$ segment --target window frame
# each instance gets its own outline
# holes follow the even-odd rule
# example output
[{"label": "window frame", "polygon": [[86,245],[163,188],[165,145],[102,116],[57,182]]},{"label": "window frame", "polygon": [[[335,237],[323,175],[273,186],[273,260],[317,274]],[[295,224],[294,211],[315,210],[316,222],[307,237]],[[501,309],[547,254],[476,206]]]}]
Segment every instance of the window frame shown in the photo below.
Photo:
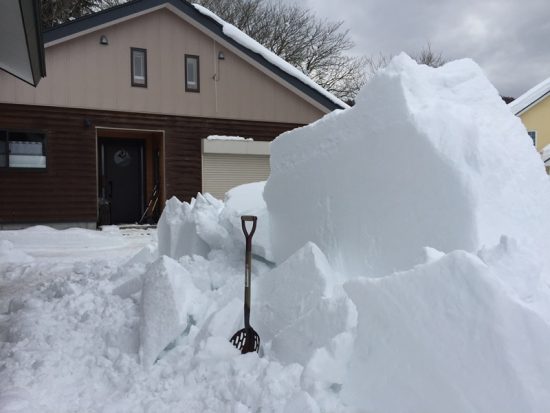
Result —
[{"label": "window frame", "polygon": [[[46,132],[42,130],[30,129],[12,129],[0,128],[0,132],[5,132],[5,139],[0,138],[0,143],[3,142],[6,151],[5,154],[6,166],[0,166],[0,171],[16,171],[20,172],[27,171],[42,172],[46,172],[49,167],[47,147],[48,145],[48,137]],[[10,158],[9,160],[10,152],[9,145],[11,133],[21,133],[30,134],[41,135],[42,139],[42,153],[45,158],[45,167],[30,167],[10,166]]]},{"label": "window frame", "polygon": [[[130,59],[131,73],[131,87],[140,87],[147,88],[148,81],[147,58],[147,49],[141,48],[131,47]],[[135,81],[134,65],[134,54],[135,52],[143,53],[144,73],[144,82],[140,83]]]},{"label": "window frame", "polygon": [[[200,93],[200,59],[198,55],[185,54],[185,92]],[[190,87],[189,86],[188,60],[195,59],[196,61],[196,88]]]},{"label": "window frame", "polygon": [[[533,141],[534,146],[536,147],[537,145],[537,141],[538,135],[536,130],[528,130],[528,132],[527,132],[529,136]],[[532,134],[534,135],[531,135]]]}]

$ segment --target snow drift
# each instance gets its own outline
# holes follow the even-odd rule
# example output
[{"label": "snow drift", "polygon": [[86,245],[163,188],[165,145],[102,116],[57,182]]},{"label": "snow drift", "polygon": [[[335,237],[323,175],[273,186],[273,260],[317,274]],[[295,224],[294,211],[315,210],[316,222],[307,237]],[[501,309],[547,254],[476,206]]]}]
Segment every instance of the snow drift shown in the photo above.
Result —
[{"label": "snow drift", "polygon": [[281,135],[271,144],[271,173],[264,192],[272,227],[273,252],[276,261],[281,262],[308,241],[313,241],[323,250],[334,267],[350,276],[378,276],[409,268],[420,261],[423,247],[429,246],[444,252],[460,249],[475,252],[484,245],[495,245],[503,234],[513,237],[547,258],[550,247],[549,229],[550,185],[539,158],[519,119],[514,116],[475,63],[470,60],[455,61],[437,69],[417,64],[403,53],[395,59],[359,93],[355,107],[343,112],[331,114],[313,124]]},{"label": "snow drift", "polygon": [[[550,357],[543,353],[550,345],[550,293],[544,277],[548,270],[545,249],[550,246],[545,234],[550,228],[550,187],[541,162],[521,124],[510,112],[477,66],[469,60],[450,63],[438,70],[418,65],[405,55],[399,56],[365,88],[352,109],[327,116],[316,123],[281,135],[272,144],[272,173],[266,184],[251,184],[231,189],[223,203],[199,194],[189,205],[173,199],[162,220],[189,223],[159,225],[159,247],[166,238],[167,251],[177,260],[180,253],[199,254],[208,261],[215,251],[231,254],[243,253],[239,214],[258,214],[260,231],[254,246],[256,254],[278,263],[272,270],[254,273],[252,322],[261,337],[266,358],[289,366],[296,363],[302,367],[301,388],[286,404],[286,411],[356,411],[491,412],[542,411],[549,405]],[[235,311],[243,304],[236,289],[231,289],[223,305],[218,305],[199,329],[195,343],[221,340],[236,328]]]},{"label": "snow drift", "polygon": [[[9,243],[0,239],[0,255],[6,257],[4,282],[33,271],[46,280],[10,302],[7,313],[0,315],[1,402],[5,410],[59,412],[85,406],[86,411],[132,411],[139,412],[204,411],[298,413],[307,412],[421,412],[546,413],[550,404],[550,295],[548,283],[548,242],[544,237],[550,215],[548,179],[527,135],[474,63],[466,60],[435,69],[419,66],[402,54],[364,89],[354,108],[327,116],[313,125],[282,135],[273,143],[271,176],[267,184],[259,183],[233,188],[222,202],[201,193],[189,203],[169,199],[158,226],[158,250],[151,244],[121,265],[96,261],[64,266],[61,277],[56,263],[44,265],[35,249],[28,258],[29,237],[24,233],[10,234]],[[258,228],[253,243],[251,324],[261,336],[263,354],[240,355],[228,340],[243,324],[244,239],[239,216],[244,214],[259,215]],[[103,243],[119,244],[120,233],[87,240],[104,254]]]}]

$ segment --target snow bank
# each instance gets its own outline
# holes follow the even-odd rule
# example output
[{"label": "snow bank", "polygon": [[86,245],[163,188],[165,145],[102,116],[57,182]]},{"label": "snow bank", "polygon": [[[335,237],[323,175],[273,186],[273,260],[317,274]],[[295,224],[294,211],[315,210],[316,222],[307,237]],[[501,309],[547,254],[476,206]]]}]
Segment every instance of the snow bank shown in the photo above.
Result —
[{"label": "snow bank", "polygon": [[475,252],[484,245],[495,245],[503,234],[513,237],[542,256],[550,249],[550,219],[550,185],[541,162],[520,121],[510,111],[476,64],[470,60],[451,62],[437,69],[417,64],[403,53],[396,58],[361,91],[353,108],[326,116],[314,124],[282,134],[271,144],[271,173],[264,192],[272,227],[272,247],[276,261],[281,262],[307,241],[313,241],[325,252],[332,266],[350,276],[378,276],[409,268],[420,261],[426,245],[447,253],[458,248]]},{"label": "snow bank", "polygon": [[34,261],[33,257],[20,250],[15,248],[13,243],[7,240],[0,240],[0,264],[13,263],[28,263]]},{"label": "snow bank", "polygon": [[418,411],[425,412],[544,412],[550,405],[550,352],[550,325],[534,312],[510,296],[490,267],[474,255],[458,250],[434,262],[409,271],[378,279],[364,279],[351,281],[345,284],[345,289],[357,307],[359,315],[356,340],[342,390],[345,403],[373,412],[389,411],[394,412]]},{"label": "snow bank", "polygon": [[[548,183],[540,160],[518,123],[471,61],[454,62],[436,70],[417,66],[402,55],[370,83],[353,109],[326,117],[313,125],[282,136],[274,143],[274,164],[263,202],[264,183],[251,184],[231,189],[223,203],[206,194],[186,203],[171,198],[158,226],[158,249],[133,241],[134,258],[117,245],[126,243],[114,227],[103,233],[63,234],[44,229],[8,234],[1,248],[9,253],[15,248],[25,252],[50,235],[48,247],[58,252],[47,261],[33,249],[34,261],[24,265],[6,265],[6,275],[0,281],[0,304],[10,298],[8,310],[0,316],[0,405],[7,411],[66,412],[83,405],[90,412],[230,411],[235,412],[461,412],[546,412],[550,403],[550,299],[547,257]],[[261,336],[263,354],[240,355],[228,340],[243,324],[244,239],[239,218],[245,213],[260,216],[253,246],[251,323]],[[58,263],[66,248],[73,254],[69,261]],[[258,258],[277,257],[277,265]],[[70,237],[78,248],[68,248]]]},{"label": "snow bank", "polygon": [[63,230],[59,230],[45,226],[35,226],[19,230],[0,231],[0,239],[10,241],[16,249],[23,249],[32,255],[41,256],[46,256],[50,251],[50,246],[55,249],[64,248],[67,254],[88,250],[92,248],[97,251],[102,249],[106,250],[120,247],[121,248],[128,245],[128,241],[116,227],[110,229],[111,232],[106,233],[101,231],[97,231],[78,228],[71,228]]}]

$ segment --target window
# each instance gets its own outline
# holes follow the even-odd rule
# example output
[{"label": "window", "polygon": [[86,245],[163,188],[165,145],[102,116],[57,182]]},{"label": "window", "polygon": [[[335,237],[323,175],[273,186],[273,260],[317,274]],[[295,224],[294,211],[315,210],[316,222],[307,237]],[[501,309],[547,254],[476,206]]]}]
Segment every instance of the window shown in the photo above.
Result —
[{"label": "window", "polygon": [[185,90],[192,92],[200,92],[200,86],[199,63],[199,56],[191,55],[185,55],[185,71],[186,85]]},{"label": "window", "polygon": [[528,135],[530,136],[533,141],[533,143],[536,147],[536,131],[528,131]]},{"label": "window", "polygon": [[146,49],[135,48],[131,48],[131,66],[132,86],[141,87],[147,87],[147,53]]},{"label": "window", "polygon": [[46,168],[45,143],[45,135],[40,133],[30,132],[7,131],[0,131],[0,167],[19,168]]}]

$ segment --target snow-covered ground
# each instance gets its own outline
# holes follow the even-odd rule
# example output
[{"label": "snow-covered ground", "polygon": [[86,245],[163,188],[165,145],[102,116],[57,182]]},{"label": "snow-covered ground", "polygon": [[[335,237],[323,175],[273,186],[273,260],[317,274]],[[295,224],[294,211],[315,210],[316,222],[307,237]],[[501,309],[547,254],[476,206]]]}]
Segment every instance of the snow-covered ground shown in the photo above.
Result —
[{"label": "snow-covered ground", "polygon": [[[204,193],[188,203],[172,198],[167,203],[155,233],[124,232],[113,227],[101,232],[78,230],[57,231],[42,227],[0,233],[0,412],[245,412],[488,413],[549,412],[550,400],[550,184],[543,165],[519,119],[513,116],[475,63],[465,59],[434,69],[418,65],[401,54],[362,91],[353,108],[331,114],[313,124],[281,135],[272,143],[270,180],[233,188],[222,202]],[[244,239],[240,215],[257,215],[258,227],[253,240],[251,324],[263,340],[260,353],[241,355],[228,340],[243,324]]]}]

